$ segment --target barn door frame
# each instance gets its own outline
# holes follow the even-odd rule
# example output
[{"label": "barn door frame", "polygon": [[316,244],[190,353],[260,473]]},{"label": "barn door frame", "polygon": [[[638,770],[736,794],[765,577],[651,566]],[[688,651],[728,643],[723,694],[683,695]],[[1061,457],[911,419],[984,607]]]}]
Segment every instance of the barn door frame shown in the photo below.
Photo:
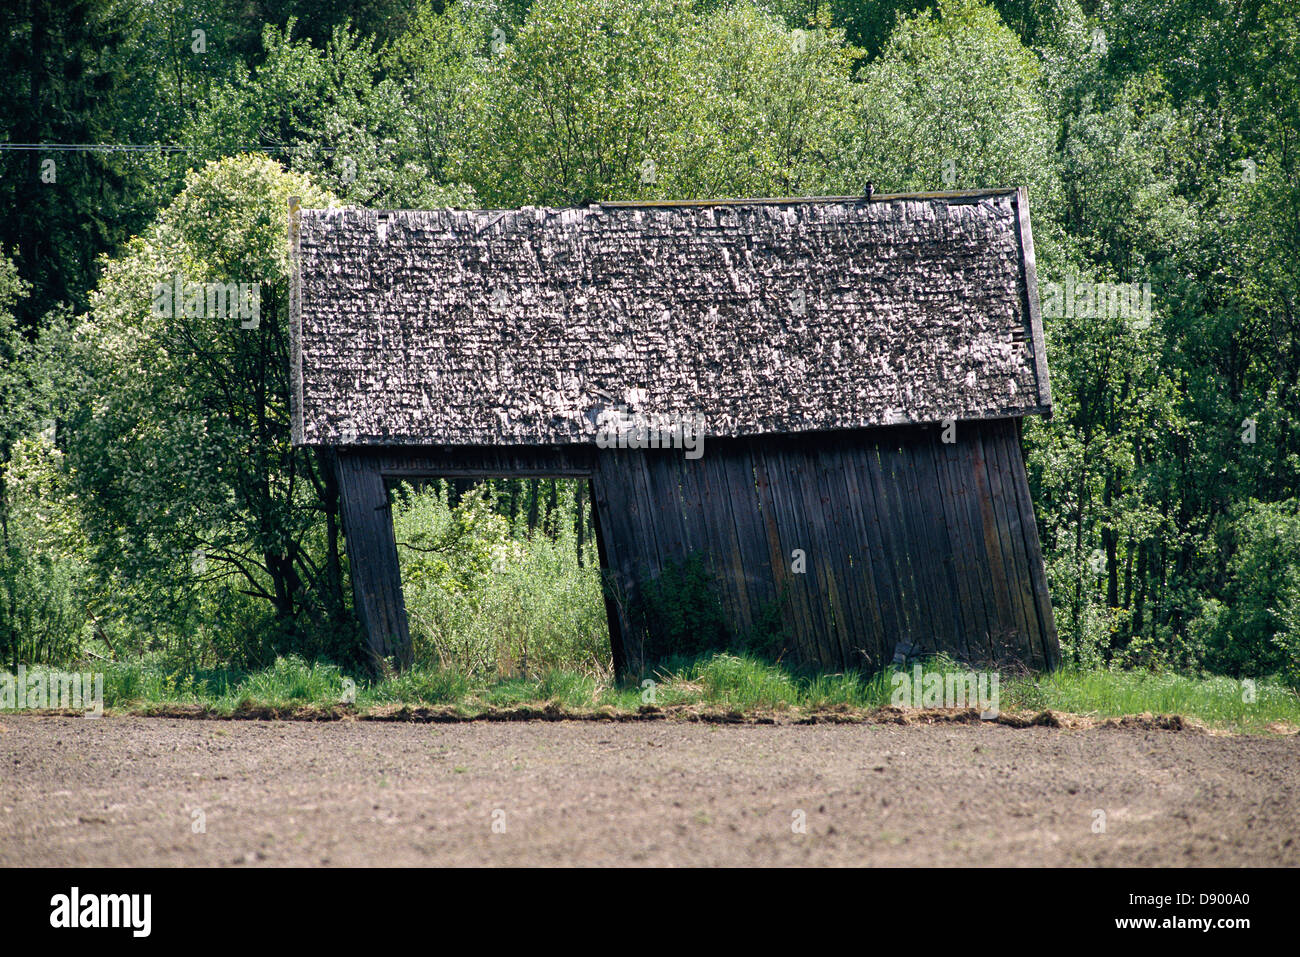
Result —
[{"label": "barn door frame", "polygon": [[[389,660],[406,669],[413,663],[413,647],[401,578],[400,564],[389,492],[396,483],[408,479],[575,478],[589,482],[592,517],[615,674],[624,675],[627,661],[621,615],[609,586],[611,543],[607,541],[608,505],[596,464],[548,461],[543,453],[533,463],[527,455],[494,465],[468,463],[463,452],[404,453],[390,449],[338,448],[335,457],[340,497],[340,512],[351,574],[354,608],[365,636],[372,667],[377,670]],[[499,450],[489,450],[484,457],[492,458]]]}]

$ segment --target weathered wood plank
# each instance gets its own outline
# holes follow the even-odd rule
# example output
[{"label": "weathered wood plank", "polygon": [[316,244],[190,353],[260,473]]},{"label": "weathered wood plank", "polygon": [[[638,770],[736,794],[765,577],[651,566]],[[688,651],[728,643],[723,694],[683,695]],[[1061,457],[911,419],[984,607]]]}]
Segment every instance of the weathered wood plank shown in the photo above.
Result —
[{"label": "weathered wood plank", "polygon": [[983,438],[986,468],[988,472],[992,507],[996,516],[1000,547],[1006,574],[1008,597],[1013,616],[1013,630],[1009,631],[1003,653],[1005,660],[1023,660],[1026,654],[1029,637],[1028,611],[1024,604],[1019,586],[1022,571],[1015,541],[1009,531],[1000,453],[1002,438],[995,428],[985,428]]},{"label": "weathered wood plank", "polygon": [[638,534],[633,519],[632,490],[619,453],[614,450],[602,450],[596,459],[598,469],[594,482],[602,534],[605,540],[611,575],[607,585],[607,597],[617,607],[627,669],[634,674],[639,674],[644,670],[646,653],[643,633],[632,620],[631,613],[639,598],[640,569],[637,556],[647,547]]},{"label": "weathered wood plank", "polygon": [[686,555],[685,538],[685,525],[676,460],[681,457],[681,453],[670,450],[655,450],[640,457],[646,466],[645,475],[649,496],[658,520],[657,530],[664,559],[679,560]]},{"label": "weathered wood plank", "polygon": [[992,594],[996,611],[996,631],[990,636],[993,660],[1000,661],[1006,657],[1004,651],[1007,639],[1007,630],[1014,627],[1016,615],[1012,607],[1006,567],[1002,554],[1002,546],[997,516],[991,495],[982,433],[977,432],[972,438],[970,465],[981,521],[980,529],[983,546],[983,559],[992,587]]},{"label": "weathered wood plank", "polygon": [[745,602],[743,584],[732,579],[731,570],[739,564],[738,547],[734,535],[734,526],[729,503],[729,486],[726,467],[731,457],[712,452],[697,460],[702,481],[704,508],[703,522],[708,544],[708,566],[717,584],[719,598],[733,634],[742,634],[750,617],[747,608],[742,607]]},{"label": "weathered wood plank", "polygon": [[772,583],[780,606],[783,625],[793,651],[799,647],[800,635],[807,627],[801,604],[801,596],[796,594],[787,552],[781,537],[774,494],[765,457],[760,447],[754,445],[749,447],[755,480],[755,494],[760,510],[759,518],[772,574]]},{"label": "weathered wood plank", "polygon": [[934,459],[937,479],[942,496],[947,545],[953,557],[953,568],[960,611],[961,632],[956,648],[961,661],[972,661],[972,646],[978,647],[978,636],[988,631],[975,567],[972,563],[972,546],[969,535],[969,523],[965,500],[965,489],[961,485],[954,464],[957,453],[955,447],[961,436],[958,432],[953,443],[939,442]]},{"label": "weathered wood plank", "polygon": [[867,532],[873,582],[877,599],[882,628],[879,651],[881,661],[885,666],[891,661],[897,637],[906,627],[899,594],[892,569],[885,527],[881,520],[871,473],[870,461],[878,455],[873,441],[866,441],[847,463],[847,477],[861,497],[863,519]]},{"label": "weathered wood plank", "polygon": [[903,642],[913,647],[922,636],[924,627],[918,611],[917,596],[911,577],[907,553],[909,541],[902,519],[902,505],[898,492],[896,470],[898,440],[896,436],[878,444],[875,455],[869,457],[868,463],[877,510],[881,521],[887,561],[887,573],[897,597],[900,614],[899,631],[894,637],[894,647]]},{"label": "weathered wood plank", "polygon": [[1016,568],[1006,521],[1000,476],[996,458],[997,438],[987,427],[981,429],[976,444],[978,450],[980,479],[985,483],[981,503],[987,517],[986,536],[990,550],[990,568],[998,593],[1001,629],[995,639],[996,660],[1002,662],[1020,659],[1019,649],[1025,640],[1026,618],[1015,588]]},{"label": "weathered wood plank", "polygon": [[884,618],[884,600],[877,586],[877,565],[875,556],[879,549],[871,523],[871,506],[852,469],[861,452],[861,444],[845,438],[836,450],[836,481],[844,496],[845,511],[849,517],[856,548],[853,557],[854,580],[858,586],[859,618],[864,631],[854,650],[863,656],[858,665],[865,670],[875,670],[887,664],[885,647],[888,631]]},{"label": "weathered wood plank", "polygon": [[795,585],[803,591],[810,616],[810,631],[805,637],[804,661],[827,660],[832,653],[827,643],[833,627],[828,602],[828,589],[825,581],[824,570],[827,559],[823,537],[813,525],[806,506],[807,463],[793,440],[786,439],[772,445],[771,454],[780,465],[782,480],[776,488],[778,499],[785,511],[787,529],[791,533],[792,549],[801,549],[805,554],[804,572],[794,574]]},{"label": "weathered wood plank", "polygon": [[782,452],[786,462],[786,488],[792,523],[799,530],[800,546],[807,551],[807,571],[802,577],[809,600],[814,631],[809,637],[810,655],[807,661],[839,661],[839,652],[832,572],[831,542],[825,526],[825,516],[817,497],[815,465],[801,444],[791,441]]},{"label": "weathered wood plank", "polygon": [[854,530],[852,518],[843,496],[837,451],[828,440],[810,446],[812,468],[816,476],[816,493],[827,536],[825,548],[832,591],[828,598],[836,617],[836,637],[838,649],[838,669],[845,670],[861,667],[864,657],[857,649],[862,645],[867,627],[864,623],[866,616],[860,602],[864,588],[852,560],[862,544]]},{"label": "weathered wood plank", "polygon": [[1013,480],[1021,513],[1021,526],[1024,534],[1039,629],[1038,634],[1046,667],[1052,670],[1060,666],[1061,655],[1053,608],[1047,584],[1036,518],[1032,502],[1022,447],[1021,420],[1015,420],[1015,441],[1011,456]]},{"label": "weathered wood plank", "polygon": [[814,613],[806,572],[796,573],[793,569],[795,549],[803,549],[806,561],[813,561],[802,525],[790,502],[789,477],[784,460],[777,450],[765,446],[760,449],[756,445],[756,454],[761,458],[764,475],[765,503],[771,506],[770,527],[777,537],[781,560],[785,568],[784,581],[789,590],[790,600],[796,614],[796,627],[792,636],[798,661],[815,660],[817,637],[819,625]]},{"label": "weathered wood plank", "polygon": [[996,436],[994,444],[997,469],[994,493],[1002,513],[1001,517],[1014,564],[1011,585],[1021,617],[1020,643],[1017,649],[1017,658],[1035,669],[1045,668],[1042,645],[1039,639],[1040,625],[1032,593],[1032,578],[1012,469],[1011,456],[1019,454],[1018,443],[1010,422],[1005,420],[994,425],[990,431]]},{"label": "weathered wood plank", "polygon": [[633,655],[638,661],[643,657],[639,644],[629,650],[630,629],[624,611],[616,597],[611,581],[611,577],[618,574],[618,566],[612,557],[614,547],[626,547],[626,540],[617,545],[606,530],[610,525],[609,502],[604,490],[605,480],[598,474],[591,479],[592,522],[595,535],[602,582],[602,594],[610,636],[612,664],[617,675],[627,675]]},{"label": "weathered wood plank", "polygon": [[994,662],[993,637],[999,627],[999,615],[983,532],[983,515],[979,499],[980,491],[975,482],[975,432],[959,422],[956,445],[951,448],[950,463],[954,493],[950,499],[958,511],[964,550],[971,572],[967,580],[976,601],[972,609],[982,624],[966,641],[972,661]]},{"label": "weathered wood plank", "polygon": [[958,593],[956,585],[952,551],[948,544],[944,527],[944,494],[937,481],[934,463],[940,430],[929,428],[920,432],[907,449],[907,461],[911,487],[915,490],[916,515],[922,538],[925,586],[935,640],[941,649],[953,655],[962,641]]},{"label": "weathered wood plank", "polygon": [[763,611],[777,601],[776,578],[771,565],[772,559],[764,529],[761,507],[751,446],[747,443],[736,443],[733,452],[737,464],[730,471],[731,484],[729,491],[741,556],[741,574],[745,582],[746,592],[751,604],[751,615],[755,625]]},{"label": "weathered wood plank", "polygon": [[751,593],[746,548],[748,544],[741,531],[747,514],[754,506],[752,473],[748,469],[748,458],[739,447],[713,458],[721,496],[721,507],[725,512],[723,525],[727,558],[724,575],[731,585],[739,615],[733,630],[742,635],[751,634],[761,603],[759,596]]},{"label": "weathered wood plank", "polygon": [[900,438],[893,456],[895,488],[898,496],[901,527],[906,538],[902,552],[907,561],[915,616],[919,623],[919,632],[914,636],[926,653],[936,653],[944,644],[944,615],[938,605],[942,598],[935,566],[936,547],[928,538],[924,513],[925,503],[918,482],[918,468],[915,454],[917,443],[914,431],[900,431]]},{"label": "weathered wood plank", "polygon": [[382,474],[373,458],[367,455],[342,452],[337,456],[341,506],[340,510],[353,587],[354,606],[367,638],[369,651],[376,664],[394,658],[402,667],[411,665],[413,651],[401,583],[400,568],[388,497]]}]

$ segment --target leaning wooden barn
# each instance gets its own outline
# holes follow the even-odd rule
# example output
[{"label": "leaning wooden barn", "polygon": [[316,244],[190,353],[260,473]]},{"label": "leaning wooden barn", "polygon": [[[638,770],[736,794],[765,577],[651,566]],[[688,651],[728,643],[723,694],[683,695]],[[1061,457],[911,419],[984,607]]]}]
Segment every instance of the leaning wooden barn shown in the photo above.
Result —
[{"label": "leaning wooden barn", "polygon": [[775,633],[791,665],[872,671],[897,659],[942,651],[965,661],[1055,667],[1059,650],[1020,442],[1021,417],[1051,409],[1026,194],[1002,190],[928,195],[671,203],[613,203],[568,209],[382,212],[356,209],[291,210],[293,441],[335,451],[356,606],[374,655],[409,662],[411,647],[388,497],[390,484],[421,476],[589,476],[615,666],[622,675],[640,675],[669,649],[643,597],[664,570],[702,560],[731,637]]}]

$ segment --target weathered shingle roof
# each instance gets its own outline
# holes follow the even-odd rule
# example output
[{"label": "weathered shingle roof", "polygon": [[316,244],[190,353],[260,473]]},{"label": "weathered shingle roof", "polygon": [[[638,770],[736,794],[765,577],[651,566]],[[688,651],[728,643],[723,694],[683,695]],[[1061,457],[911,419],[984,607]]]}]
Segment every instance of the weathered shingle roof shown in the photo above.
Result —
[{"label": "weathered shingle roof", "polygon": [[1024,191],[989,191],[975,194],[674,204],[612,204],[573,209],[381,212],[359,209],[302,210],[291,227],[295,269],[293,300],[294,438],[299,444],[561,444],[593,441],[601,412],[619,406],[648,415],[703,416],[708,436],[729,436],[1018,415],[1051,410]]}]

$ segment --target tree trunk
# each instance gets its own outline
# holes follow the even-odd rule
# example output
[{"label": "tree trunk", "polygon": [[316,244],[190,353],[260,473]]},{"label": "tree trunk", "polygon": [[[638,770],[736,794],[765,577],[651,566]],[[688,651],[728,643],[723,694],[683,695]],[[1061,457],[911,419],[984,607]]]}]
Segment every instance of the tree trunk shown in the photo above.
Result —
[{"label": "tree trunk", "polygon": [[578,480],[575,496],[575,528],[577,555],[577,560],[580,568],[583,564],[583,549],[585,538],[584,503],[588,482],[584,480]]},{"label": "tree trunk", "polygon": [[537,525],[538,519],[540,479],[533,478],[529,480],[529,490],[528,494],[529,498],[528,511],[528,532],[530,537]]},{"label": "tree trunk", "polygon": [[326,561],[326,590],[325,602],[328,616],[335,623],[342,623],[348,613],[342,582],[342,574],[340,540],[340,501],[334,452],[330,450],[318,450],[317,460],[323,483],[324,492],[322,503],[326,519],[327,548]]}]

